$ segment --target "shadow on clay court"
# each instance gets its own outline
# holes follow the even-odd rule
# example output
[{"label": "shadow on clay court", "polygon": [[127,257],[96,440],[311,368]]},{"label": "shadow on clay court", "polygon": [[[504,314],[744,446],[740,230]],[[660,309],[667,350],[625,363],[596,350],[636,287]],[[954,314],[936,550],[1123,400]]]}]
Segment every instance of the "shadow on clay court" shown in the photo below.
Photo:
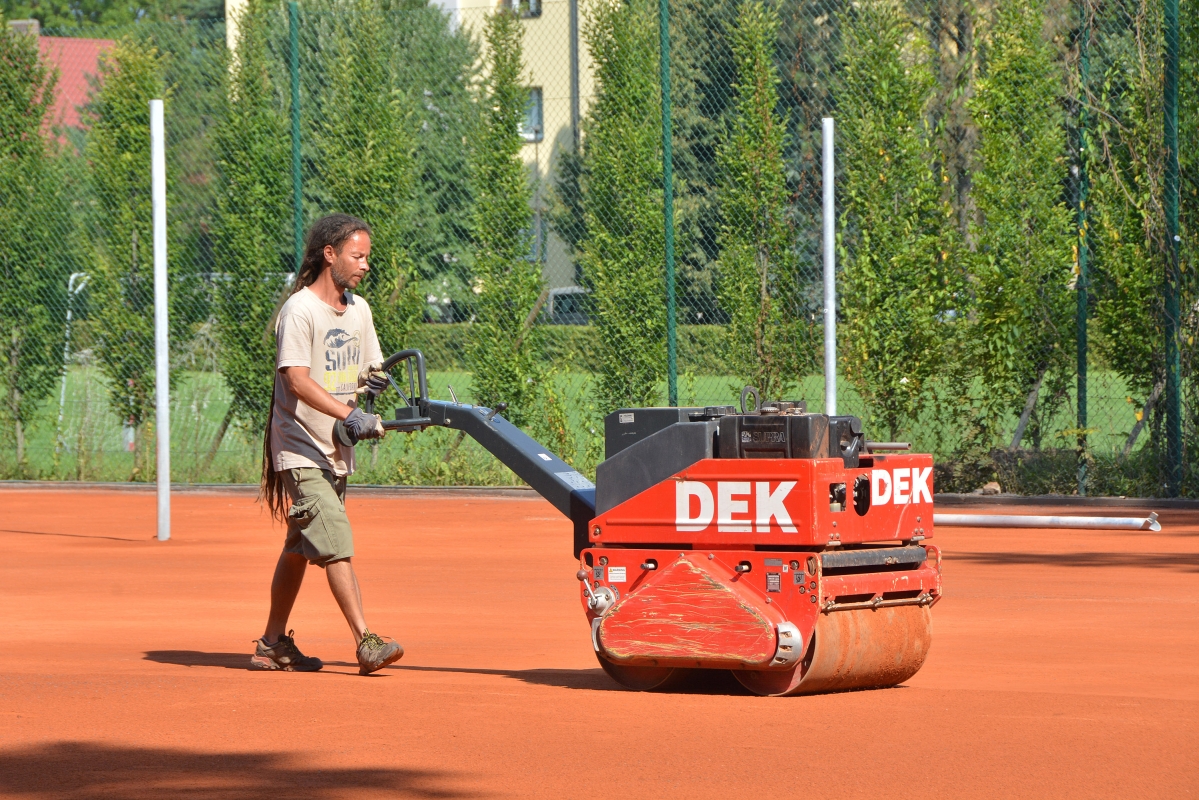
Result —
[{"label": "shadow on clay court", "polygon": [[[599,668],[583,669],[538,669],[516,670],[422,666],[396,664],[387,668],[387,672],[422,672],[467,674],[504,677],[530,684],[580,690],[601,691],[631,691],[616,683]],[[159,663],[187,666],[215,667],[245,671],[252,670],[249,653],[208,652],[185,650],[146,651],[143,659]],[[745,695],[749,693],[725,670],[691,670],[680,684],[672,688],[669,693],[676,694],[726,695]],[[325,661],[325,666],[358,667],[348,662]]]},{"label": "shadow on clay court", "polygon": [[420,798],[460,798],[480,795],[456,791],[447,784],[456,776],[438,771],[357,767],[350,769],[331,769],[314,766],[300,754],[223,752],[201,752],[177,749],[120,746],[89,742],[58,742],[0,752],[0,795],[51,798],[107,798],[111,800],[148,800],[166,797],[185,797],[197,800],[275,800],[283,795],[318,800],[343,796],[348,790],[365,790],[387,797]]},{"label": "shadow on clay court", "polygon": [[194,666],[219,667],[246,671],[252,669],[250,661],[251,653],[206,652],[186,650],[156,650],[145,652],[144,659],[158,663],[171,664],[190,667]]},{"label": "shadow on clay court", "polygon": [[1184,572],[1199,572],[1199,554],[1182,553],[1176,554],[1133,552],[1095,552],[1061,553],[1009,552],[983,553],[976,552],[958,553],[948,552],[945,556],[946,560],[970,562],[986,566],[1026,565],[1042,565],[1058,567],[1105,568],[1116,567],[1126,567],[1174,570]]},{"label": "shadow on clay court", "polygon": [[[506,677],[530,684],[580,690],[626,692],[631,690],[619,685],[600,668],[584,669],[539,669],[517,670],[418,666],[397,664],[388,669],[406,671],[484,675]],[[730,695],[745,695],[749,694],[732,676],[727,670],[689,670],[683,681],[666,693],[675,694]]]},{"label": "shadow on clay court", "polygon": [[8,529],[0,529],[0,533],[18,534],[23,535],[44,536],[91,539],[99,539],[115,541],[138,542],[148,541],[152,537],[134,538],[108,536],[102,535],[70,533],[55,532],[49,531],[35,531]]}]

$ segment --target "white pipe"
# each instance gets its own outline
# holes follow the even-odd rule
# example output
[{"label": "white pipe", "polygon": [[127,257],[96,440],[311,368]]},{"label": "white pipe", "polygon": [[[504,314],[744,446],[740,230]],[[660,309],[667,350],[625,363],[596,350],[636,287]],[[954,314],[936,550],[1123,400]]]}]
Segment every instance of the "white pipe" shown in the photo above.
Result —
[{"label": "white pipe", "polygon": [[835,211],[834,188],[834,119],[822,118],[823,180],[823,232],[824,336],[825,409],[827,415],[837,415],[836,391],[836,338],[835,327],[836,305],[835,282]]},{"label": "white pipe", "polygon": [[160,542],[170,539],[170,479],[169,368],[167,238],[165,151],[163,104],[161,99],[150,100],[151,165],[153,222],[154,288],[155,304],[155,378],[157,469],[157,537]]},{"label": "white pipe", "polygon": [[65,444],[62,433],[65,407],[65,401],[70,353],[70,344],[72,329],[73,305],[74,297],[86,287],[90,276],[83,272],[75,272],[70,275],[68,285],[67,307],[63,354],[63,367],[60,391],[60,400],[56,428],[56,440],[55,455],[60,454]]},{"label": "white pipe", "polygon": [[993,515],[955,514],[935,513],[934,518],[934,526],[1023,528],[1105,529],[1161,531],[1161,527],[1155,512],[1144,518],[1114,517]]}]

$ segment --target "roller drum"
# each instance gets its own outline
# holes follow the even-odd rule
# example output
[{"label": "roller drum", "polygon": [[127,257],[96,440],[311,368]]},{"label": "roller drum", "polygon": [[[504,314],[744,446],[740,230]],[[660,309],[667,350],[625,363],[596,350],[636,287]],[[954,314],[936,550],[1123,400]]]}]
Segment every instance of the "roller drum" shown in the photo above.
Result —
[{"label": "roller drum", "polygon": [[604,672],[621,685],[635,691],[644,691],[667,690],[678,686],[691,671],[685,668],[644,666],[632,666],[614,663],[597,653],[597,658]]},{"label": "roller drum", "polygon": [[862,609],[824,613],[818,618],[813,638],[803,661],[790,671],[760,671],[738,670],[733,673],[741,683],[756,694],[774,696],[818,693],[843,690],[894,686],[912,677],[922,666],[931,645],[931,610],[924,606],[911,605],[872,609]]}]

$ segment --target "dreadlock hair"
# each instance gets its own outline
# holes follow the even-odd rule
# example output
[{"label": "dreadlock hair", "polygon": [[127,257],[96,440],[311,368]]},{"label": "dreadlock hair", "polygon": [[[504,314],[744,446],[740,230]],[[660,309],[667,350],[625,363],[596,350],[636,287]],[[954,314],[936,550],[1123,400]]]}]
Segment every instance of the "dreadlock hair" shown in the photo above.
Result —
[{"label": "dreadlock hair", "polygon": [[[345,244],[355,233],[364,232],[369,235],[371,230],[368,224],[361,219],[347,214],[337,213],[320,218],[309,229],[303,258],[290,294],[294,294],[315,282],[326,267],[324,249],[330,245],[338,254]],[[259,501],[265,500],[272,517],[281,522],[285,521],[288,510],[287,496],[282,479],[273,466],[271,434],[275,403],[275,397],[273,392],[270,413],[265,427]]]}]

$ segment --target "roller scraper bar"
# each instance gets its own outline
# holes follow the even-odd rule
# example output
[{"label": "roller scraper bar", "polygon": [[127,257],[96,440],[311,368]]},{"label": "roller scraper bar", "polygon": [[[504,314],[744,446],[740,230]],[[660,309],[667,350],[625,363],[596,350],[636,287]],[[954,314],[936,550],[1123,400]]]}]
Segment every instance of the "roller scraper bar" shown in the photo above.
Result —
[{"label": "roller scraper bar", "polygon": [[938,513],[934,515],[934,526],[968,527],[1027,528],[1084,529],[1104,529],[1160,531],[1161,527],[1154,512],[1145,518],[1066,516],[979,515],[967,514],[948,514]]}]

